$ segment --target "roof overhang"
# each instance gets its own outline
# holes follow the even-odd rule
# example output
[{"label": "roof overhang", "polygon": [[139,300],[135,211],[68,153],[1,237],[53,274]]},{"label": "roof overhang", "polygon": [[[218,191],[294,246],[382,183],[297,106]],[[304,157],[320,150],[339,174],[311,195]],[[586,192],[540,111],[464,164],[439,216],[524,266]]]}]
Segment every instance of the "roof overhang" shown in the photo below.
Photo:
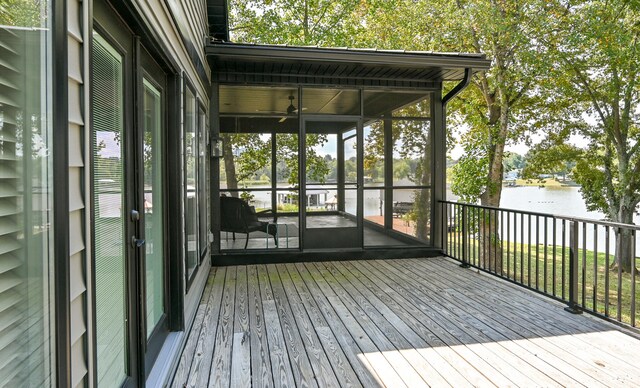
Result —
[{"label": "roof overhang", "polygon": [[398,87],[435,87],[443,81],[456,81],[464,79],[466,69],[470,69],[474,72],[490,69],[490,61],[482,54],[441,53],[367,49],[309,47],[300,46],[261,45],[212,42],[205,48],[215,79],[220,82],[239,83],[282,83],[379,86]]},{"label": "roof overhang", "polygon": [[228,8],[226,0],[206,0],[207,12],[207,16],[209,35],[214,39],[221,41],[229,41],[228,20]]}]

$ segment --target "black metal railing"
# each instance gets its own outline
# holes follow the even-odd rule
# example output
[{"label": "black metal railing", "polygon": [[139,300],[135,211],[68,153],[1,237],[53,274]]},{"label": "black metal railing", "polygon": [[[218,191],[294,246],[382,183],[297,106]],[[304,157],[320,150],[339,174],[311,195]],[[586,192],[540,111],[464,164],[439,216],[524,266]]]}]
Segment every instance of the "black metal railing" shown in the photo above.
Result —
[{"label": "black metal railing", "polygon": [[[490,207],[445,201],[440,203],[443,218],[442,228],[442,245],[444,254],[461,262],[461,266],[473,266],[567,303],[567,310],[574,312],[587,311],[637,328],[637,310],[640,306],[640,290],[637,286],[637,266],[640,262],[637,252],[637,239],[639,226],[517,210]],[[621,265],[617,258],[623,260]]]}]

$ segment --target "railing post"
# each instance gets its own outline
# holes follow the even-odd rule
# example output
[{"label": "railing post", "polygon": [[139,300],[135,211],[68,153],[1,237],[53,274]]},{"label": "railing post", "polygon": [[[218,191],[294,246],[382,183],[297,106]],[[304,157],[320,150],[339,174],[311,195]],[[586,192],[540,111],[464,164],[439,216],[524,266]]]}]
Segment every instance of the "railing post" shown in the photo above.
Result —
[{"label": "railing post", "polygon": [[568,306],[564,309],[567,311],[574,314],[578,314],[583,313],[577,302],[578,300],[578,260],[579,234],[578,221],[574,220],[570,221],[569,244],[570,248],[569,257],[569,299]]},{"label": "railing post", "polygon": [[441,210],[441,214],[440,212],[442,218],[441,223],[441,245],[443,253],[447,255],[449,254],[448,249],[448,232],[446,226],[449,220],[448,217],[448,204],[442,201],[440,202]]},{"label": "railing post", "polygon": [[468,260],[468,227],[467,223],[468,219],[467,214],[467,206],[462,205],[462,224],[461,228],[462,238],[462,262],[459,267],[466,268],[470,267]]}]

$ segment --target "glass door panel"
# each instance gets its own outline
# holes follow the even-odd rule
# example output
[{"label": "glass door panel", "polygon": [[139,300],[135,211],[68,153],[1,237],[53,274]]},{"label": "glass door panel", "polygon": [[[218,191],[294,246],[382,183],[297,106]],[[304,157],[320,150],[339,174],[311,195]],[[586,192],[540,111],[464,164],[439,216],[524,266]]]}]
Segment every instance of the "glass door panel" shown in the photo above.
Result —
[{"label": "glass door panel", "polygon": [[125,216],[126,206],[124,168],[124,97],[123,90],[124,78],[123,69],[124,58],[100,34],[94,33],[92,78],[94,90],[100,92],[93,94],[92,104],[93,120],[92,147],[93,167],[92,177],[93,193],[93,202],[96,305],[97,380],[99,386],[119,386],[127,377],[127,319],[126,250],[125,242],[126,221]]},{"label": "glass door panel", "polygon": [[145,255],[146,270],[145,274],[146,298],[146,334],[148,339],[164,315],[164,227],[163,220],[164,214],[162,148],[162,97],[161,90],[145,78],[143,82],[144,128],[143,144],[144,182],[144,219],[146,244]]},{"label": "glass door panel", "polygon": [[305,221],[304,248],[309,249],[362,248],[362,223],[360,218],[361,196],[360,183],[361,159],[358,144],[358,122],[323,119],[316,121],[312,119],[305,121],[304,157],[306,176],[302,197],[304,201],[303,216]]}]

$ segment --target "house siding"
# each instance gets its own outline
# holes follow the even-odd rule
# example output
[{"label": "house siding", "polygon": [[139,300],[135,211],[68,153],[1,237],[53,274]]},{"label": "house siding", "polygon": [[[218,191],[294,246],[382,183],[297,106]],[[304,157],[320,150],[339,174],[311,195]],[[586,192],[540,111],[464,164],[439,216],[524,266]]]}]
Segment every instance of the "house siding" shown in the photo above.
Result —
[{"label": "house siding", "polygon": [[88,266],[86,244],[88,234],[86,226],[86,205],[89,201],[83,196],[87,191],[84,185],[85,180],[84,139],[89,138],[85,135],[87,118],[86,84],[87,69],[86,52],[87,48],[85,44],[88,40],[88,3],[76,0],[67,0],[68,73],[69,133],[69,238],[70,256],[69,260],[70,272],[70,297],[71,357],[71,386],[76,387],[92,386],[89,376],[88,341],[88,323],[87,318],[89,294],[86,279],[90,278],[87,271]]}]

